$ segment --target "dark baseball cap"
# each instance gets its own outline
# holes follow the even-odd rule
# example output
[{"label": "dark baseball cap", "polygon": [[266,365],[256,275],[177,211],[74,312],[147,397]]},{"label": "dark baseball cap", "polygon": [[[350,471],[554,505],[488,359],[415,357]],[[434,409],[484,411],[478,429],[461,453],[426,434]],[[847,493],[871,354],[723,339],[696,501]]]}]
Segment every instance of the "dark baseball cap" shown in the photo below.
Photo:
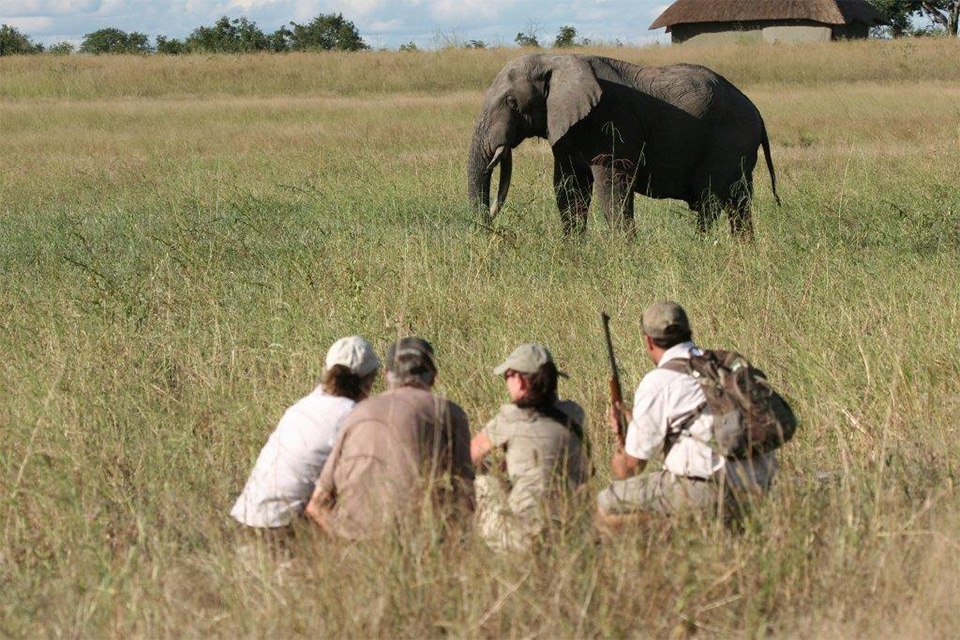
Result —
[{"label": "dark baseball cap", "polygon": [[397,368],[400,360],[412,356],[418,358],[422,364],[435,372],[437,371],[434,352],[432,345],[427,341],[421,338],[414,336],[409,336],[401,339],[391,345],[387,351],[386,360],[387,369],[393,372],[397,372]]}]

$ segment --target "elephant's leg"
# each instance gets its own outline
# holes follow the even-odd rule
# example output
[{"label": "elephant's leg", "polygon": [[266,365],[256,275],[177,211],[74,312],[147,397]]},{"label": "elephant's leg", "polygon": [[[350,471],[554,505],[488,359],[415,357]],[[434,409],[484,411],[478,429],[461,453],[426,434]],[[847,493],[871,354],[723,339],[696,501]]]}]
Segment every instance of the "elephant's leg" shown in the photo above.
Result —
[{"label": "elephant's leg", "polygon": [[582,236],[586,230],[594,178],[589,166],[563,166],[560,162],[556,162],[554,172],[554,185],[557,205],[560,212],[563,235],[568,236],[573,234]]},{"label": "elephant's leg", "polygon": [[720,199],[707,188],[700,191],[698,196],[688,203],[691,208],[696,213],[697,219],[697,230],[701,235],[707,232],[719,218],[722,211],[723,205]]},{"label": "elephant's leg", "polygon": [[753,193],[753,180],[745,175],[730,187],[730,202],[726,208],[732,235],[740,240],[748,240],[753,238],[752,213],[751,209]]},{"label": "elephant's leg", "polygon": [[628,172],[618,171],[609,166],[599,165],[593,165],[592,170],[594,181],[594,196],[596,204],[602,211],[611,229],[620,229],[632,234],[634,230],[634,209],[633,188],[634,176]]}]

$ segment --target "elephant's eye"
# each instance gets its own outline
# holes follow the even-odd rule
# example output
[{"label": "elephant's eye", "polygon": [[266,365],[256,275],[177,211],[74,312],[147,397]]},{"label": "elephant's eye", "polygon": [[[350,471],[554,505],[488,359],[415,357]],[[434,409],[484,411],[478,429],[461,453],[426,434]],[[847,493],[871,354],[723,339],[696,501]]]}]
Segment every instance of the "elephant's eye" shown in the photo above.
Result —
[{"label": "elephant's eye", "polygon": [[508,95],[506,99],[506,103],[508,107],[512,110],[519,111],[518,104],[516,98],[512,95]]}]

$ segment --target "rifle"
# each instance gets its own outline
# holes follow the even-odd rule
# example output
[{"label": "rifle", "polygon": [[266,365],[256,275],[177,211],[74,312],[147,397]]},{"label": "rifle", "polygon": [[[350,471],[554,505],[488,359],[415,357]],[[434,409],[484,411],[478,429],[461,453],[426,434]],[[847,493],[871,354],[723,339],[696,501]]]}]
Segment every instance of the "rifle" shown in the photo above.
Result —
[{"label": "rifle", "polygon": [[624,414],[619,410],[623,405],[623,400],[622,389],[613,347],[609,326],[610,317],[605,312],[601,312],[602,319],[608,354],[611,370],[611,376],[609,380],[610,396],[611,402],[613,406],[617,421],[617,433],[618,441],[622,447],[625,443],[627,425]]}]

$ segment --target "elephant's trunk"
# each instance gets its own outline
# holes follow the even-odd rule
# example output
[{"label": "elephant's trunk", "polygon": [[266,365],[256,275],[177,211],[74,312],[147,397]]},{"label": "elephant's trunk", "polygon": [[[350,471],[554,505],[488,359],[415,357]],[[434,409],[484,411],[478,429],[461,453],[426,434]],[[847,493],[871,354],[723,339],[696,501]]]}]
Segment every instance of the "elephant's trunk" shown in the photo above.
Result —
[{"label": "elephant's trunk", "polygon": [[[510,184],[512,173],[512,152],[509,146],[505,145],[498,146],[491,155],[486,151],[481,137],[478,132],[474,137],[468,162],[468,195],[471,205],[480,210],[488,222],[496,216],[506,199]],[[500,168],[500,179],[496,198],[491,205],[490,199],[490,188],[493,171],[498,164]]]}]

